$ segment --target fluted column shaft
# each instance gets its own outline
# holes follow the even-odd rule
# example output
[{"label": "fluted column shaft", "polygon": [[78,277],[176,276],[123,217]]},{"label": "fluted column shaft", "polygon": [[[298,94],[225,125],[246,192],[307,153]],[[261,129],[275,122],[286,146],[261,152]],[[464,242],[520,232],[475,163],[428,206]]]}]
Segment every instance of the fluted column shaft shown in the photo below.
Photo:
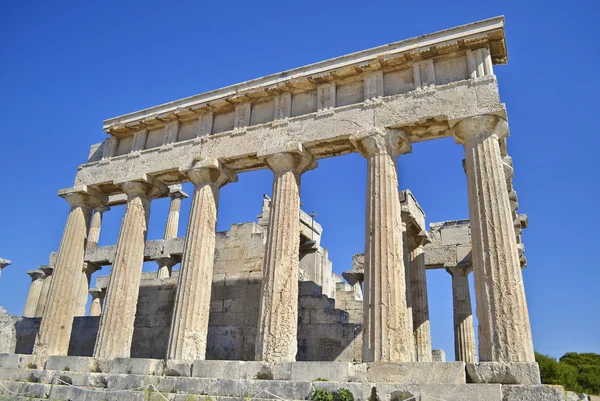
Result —
[{"label": "fluted column shaft", "polygon": [[[179,218],[180,216],[181,201],[182,197],[188,197],[180,191],[179,191],[169,194],[171,201],[163,239],[169,239],[176,238],[178,233]],[[157,260],[158,266],[157,278],[167,278],[171,276],[172,268],[177,262],[174,258],[162,258]]]},{"label": "fluted column shaft", "polygon": [[430,326],[428,303],[427,287],[424,250],[422,243],[414,243],[414,241],[410,241],[411,246],[410,257],[410,271],[411,291],[413,322],[413,331],[415,342],[415,354],[417,361],[428,362],[432,361],[432,352]]},{"label": "fluted column shaft", "polygon": [[120,357],[129,358],[130,354],[139,290],[144,259],[144,250],[147,232],[153,186],[143,182],[127,182],[121,187],[128,196],[125,215],[122,222],[116,248],[115,260],[111,270],[104,307],[94,351],[94,357],[110,359]]},{"label": "fluted column shaft", "polygon": [[476,299],[476,307],[479,324],[479,359],[485,361],[534,362],[533,346],[525,293],[511,211],[510,203],[499,144],[499,139],[508,133],[507,122],[495,116],[487,115],[465,119],[455,126],[454,131],[457,141],[464,144],[466,156],[466,166],[472,239],[472,246]]},{"label": "fluted column shaft", "polygon": [[214,261],[217,214],[220,187],[229,182],[238,180],[234,173],[221,165],[218,161],[208,161],[204,160],[196,165],[192,170],[188,171],[188,175],[194,184],[194,190],[176,293],[167,355],[167,359],[182,360],[204,360],[206,351]]},{"label": "fluted column shaft", "polygon": [[263,267],[263,275],[255,356],[256,360],[271,362],[286,362],[295,361],[297,350],[298,301],[300,209],[300,175],[308,169],[315,167],[314,158],[299,145],[294,152],[284,152],[265,155],[264,159],[267,165],[274,173],[272,200]]},{"label": "fluted column shaft", "polygon": [[105,292],[103,289],[91,289],[89,292],[92,297],[92,303],[91,301],[89,316],[100,316],[101,314]]},{"label": "fluted column shaft", "polygon": [[404,362],[414,360],[414,345],[412,319],[407,292],[408,287],[404,257],[404,249],[400,202],[398,194],[398,179],[396,167],[396,159],[398,155],[407,151],[411,147],[402,131],[385,132],[372,130],[350,137],[357,149],[367,160],[367,199],[365,244],[364,287],[363,349],[362,354],[363,362],[381,361]]},{"label": "fluted column shaft", "polygon": [[[79,294],[76,311],[76,316],[85,316],[85,312],[93,273],[101,268],[100,267],[88,264],[89,263],[84,262],[81,273],[81,280],[79,284]],[[103,213],[110,209],[103,205],[94,209],[91,219],[86,249],[90,249],[97,248],[100,234]]]},{"label": "fluted column shaft", "polygon": [[452,276],[453,307],[454,315],[454,334],[455,356],[455,361],[473,362],[477,362],[476,344],[475,337],[470,291],[468,279],[468,274],[473,270],[469,267],[464,268],[448,268],[447,270]]},{"label": "fluted column shaft", "polygon": [[32,279],[24,308],[23,317],[35,317],[36,308],[39,301],[44,280],[44,273],[39,270],[35,270],[31,271],[26,272]]},{"label": "fluted column shaft", "polygon": [[63,356],[67,355],[72,328],[73,320],[76,311],[79,285],[75,280],[79,278],[84,259],[84,255],[92,208],[99,203],[98,199],[82,193],[71,192],[63,196],[71,205],[57,257],[47,302],[43,312],[39,330],[35,343],[33,353],[43,358],[50,355]]},{"label": "fluted column shaft", "polygon": [[54,268],[50,266],[44,266],[40,268],[44,273],[43,282],[39,299],[36,308],[34,317],[42,317],[44,310],[48,300],[50,290],[51,282],[52,284],[53,274]]}]

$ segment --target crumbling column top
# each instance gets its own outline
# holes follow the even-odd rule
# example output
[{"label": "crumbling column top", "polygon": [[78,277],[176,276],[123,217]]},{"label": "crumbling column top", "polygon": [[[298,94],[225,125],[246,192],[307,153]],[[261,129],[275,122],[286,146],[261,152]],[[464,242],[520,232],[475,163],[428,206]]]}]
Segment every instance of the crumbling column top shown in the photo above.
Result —
[{"label": "crumbling column top", "polygon": [[7,260],[9,259],[0,258],[0,269],[2,269],[7,266],[13,263],[11,262],[13,261]]}]

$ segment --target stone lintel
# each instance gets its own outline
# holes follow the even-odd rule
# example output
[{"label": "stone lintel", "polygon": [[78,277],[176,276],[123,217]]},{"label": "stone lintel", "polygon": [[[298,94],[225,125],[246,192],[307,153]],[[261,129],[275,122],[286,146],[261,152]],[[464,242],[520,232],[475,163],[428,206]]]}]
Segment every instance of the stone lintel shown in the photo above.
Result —
[{"label": "stone lintel", "polygon": [[151,187],[148,191],[148,195],[150,198],[154,198],[168,194],[170,193],[169,187],[160,181],[150,175],[145,173],[140,173],[142,174],[127,177],[123,177],[123,179],[118,181],[114,181],[114,185],[121,186],[130,182],[138,182],[147,184]]},{"label": "stone lintel", "polygon": [[401,205],[402,219],[406,223],[409,237],[424,237],[423,239],[427,240],[427,228],[425,224],[425,219],[426,215],[414,196],[409,189],[399,191]]},{"label": "stone lintel", "polygon": [[95,199],[95,203],[99,205],[103,204],[107,202],[108,198],[105,194],[90,187],[82,184],[78,184],[73,187],[59,190],[57,193],[58,196],[65,198],[73,194],[84,194],[89,196]]}]

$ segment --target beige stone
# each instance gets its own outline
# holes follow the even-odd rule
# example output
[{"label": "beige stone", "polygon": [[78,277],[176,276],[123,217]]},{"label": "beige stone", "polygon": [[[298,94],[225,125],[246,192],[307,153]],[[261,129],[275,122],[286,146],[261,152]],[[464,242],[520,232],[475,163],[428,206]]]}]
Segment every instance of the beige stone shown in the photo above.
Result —
[{"label": "beige stone", "polygon": [[165,186],[153,180],[145,182],[136,182],[132,181],[121,184],[128,197],[126,210],[119,234],[115,259],[115,263],[112,268],[95,348],[94,357],[103,359],[108,358],[129,357],[133,333],[133,329],[143,263],[144,247],[146,239],[151,199],[158,194],[168,191]]},{"label": "beige stone", "polygon": [[36,308],[35,315],[34,317],[42,317],[45,307],[47,303],[51,285],[53,277],[54,267],[49,265],[47,266],[41,266],[39,269],[43,271],[44,277],[40,295]]},{"label": "beige stone", "polygon": [[407,281],[404,263],[404,251],[400,203],[398,195],[398,180],[396,166],[396,158],[401,154],[410,151],[410,145],[402,131],[391,131],[387,132],[376,129],[355,134],[352,139],[357,149],[367,160],[367,189],[366,238],[364,264],[364,299],[363,350],[362,357],[364,362],[380,361],[401,362],[411,362],[414,357],[414,344],[412,322],[412,314],[408,311],[407,292]]},{"label": "beige stone", "polygon": [[103,196],[89,189],[77,191],[70,190],[60,193],[71,206],[58,253],[47,302],[43,313],[39,331],[35,341],[33,353],[43,359],[50,355],[67,355],[73,322],[77,306],[79,284],[76,280],[80,279],[80,271],[83,264],[87,236],[92,209],[97,206],[104,200]]},{"label": "beige stone", "polygon": [[[181,185],[177,185],[170,188],[169,192],[170,204],[168,216],[163,238],[166,240],[168,239],[177,238],[179,223],[179,218],[182,199],[189,197],[185,192],[181,191]],[[170,277],[172,268],[178,261],[178,260],[172,257],[157,258],[158,268],[157,278],[165,278]]]},{"label": "beige stone", "polygon": [[31,276],[31,282],[24,309],[23,317],[35,317],[36,308],[39,301],[44,280],[44,275],[43,271],[39,270],[33,270],[26,273]]},{"label": "beige stone", "polygon": [[469,203],[477,313],[479,324],[479,357],[481,361],[506,362],[534,362],[533,345],[518,251],[513,222],[508,190],[503,170],[503,162],[498,140],[509,133],[506,121],[490,114],[464,119],[453,128],[456,141],[464,145],[466,157],[466,168],[469,197]]},{"label": "beige stone", "polygon": [[181,267],[179,274],[172,321],[167,359],[178,360],[201,360],[205,358],[209,316],[215,247],[215,234],[220,187],[232,181],[237,181],[236,175],[216,160],[204,160],[195,164],[187,173],[194,185],[194,192],[183,252]]},{"label": "beige stone", "polygon": [[411,290],[413,325],[413,330],[415,342],[415,353],[416,361],[423,362],[428,362],[432,361],[432,351],[430,327],[427,287],[425,264],[424,243],[423,237],[409,240],[410,250],[410,272]]},{"label": "beige stone", "polygon": [[101,314],[104,298],[106,293],[105,289],[99,288],[93,288],[88,291],[92,297],[92,301],[90,307],[89,316],[100,316]]},{"label": "beige stone", "polygon": [[456,267],[445,269],[451,274],[452,278],[453,305],[454,327],[454,335],[455,361],[473,362],[477,362],[477,355],[474,328],[468,274],[473,270],[469,267]]},{"label": "beige stone", "polygon": [[7,266],[13,263],[9,260],[2,258],[0,258],[0,275],[1,277],[2,270]]},{"label": "beige stone", "polygon": [[287,362],[295,360],[297,349],[299,240],[300,222],[300,177],[303,172],[317,166],[313,156],[298,144],[288,144],[284,148],[265,151],[260,156],[264,158],[265,162],[274,173],[272,201],[267,236],[267,242],[263,264],[263,275],[255,355],[256,361],[277,362]]}]

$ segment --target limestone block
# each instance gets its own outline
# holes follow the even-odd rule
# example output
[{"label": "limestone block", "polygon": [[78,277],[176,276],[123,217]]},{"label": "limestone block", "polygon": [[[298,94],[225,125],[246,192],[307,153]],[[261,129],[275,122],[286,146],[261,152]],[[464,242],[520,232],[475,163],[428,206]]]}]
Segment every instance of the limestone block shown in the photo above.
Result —
[{"label": "limestone block", "polygon": [[159,376],[163,374],[164,368],[164,360],[140,358],[116,358],[111,360],[101,359],[97,359],[98,367],[99,370],[104,373],[119,374],[129,374],[142,375]]},{"label": "limestone block", "polygon": [[65,356],[49,356],[45,368],[46,370],[65,371],[81,372],[85,373],[98,371],[98,367],[95,359],[91,357]]},{"label": "limestone block", "polygon": [[166,361],[164,372],[163,372],[165,376],[173,376],[192,377],[192,370],[193,362],[189,361],[175,360],[171,359]]},{"label": "limestone block", "polygon": [[352,364],[349,362],[296,362],[291,364],[291,381],[307,381],[311,382],[320,379],[324,379],[335,382],[345,382],[349,380],[352,372]]},{"label": "limestone block", "polygon": [[37,369],[37,359],[34,355],[16,354],[0,354],[0,368],[8,368],[31,369]]},{"label": "limestone block", "polygon": [[545,385],[502,385],[502,392],[503,396],[502,401],[565,401],[564,395],[564,391],[562,391],[562,387]]},{"label": "limestone block", "polygon": [[285,363],[271,364],[259,361],[234,361],[216,360],[206,361],[196,361],[193,363],[192,376],[206,378],[221,378],[226,377],[230,379],[253,379],[262,372],[270,371],[273,376],[273,380],[291,380],[291,363]]},{"label": "limestone block", "polygon": [[[32,383],[24,382],[4,381],[0,387],[0,394],[10,394],[10,392],[14,393],[23,394],[27,394],[27,398],[36,399],[34,398],[43,399],[47,399],[50,394],[51,386],[47,384]],[[4,395],[1,399],[5,400],[7,399]],[[15,400],[19,400],[19,398],[12,398]],[[9,393],[6,393],[8,389]]]},{"label": "limestone block", "polygon": [[399,363],[389,362],[374,362],[368,364],[367,373],[367,382],[416,383],[458,384],[466,384],[465,367],[465,362],[432,362],[428,363],[412,362],[403,362]]},{"label": "limestone block", "polygon": [[534,362],[480,362],[478,363],[466,363],[466,370],[469,381],[473,383],[489,383],[534,385],[541,384],[540,373],[538,364]]},{"label": "limestone block", "polygon": [[16,329],[15,328],[16,318],[8,314],[9,313],[0,306],[0,354],[7,354],[14,353],[16,349],[17,341]]}]

